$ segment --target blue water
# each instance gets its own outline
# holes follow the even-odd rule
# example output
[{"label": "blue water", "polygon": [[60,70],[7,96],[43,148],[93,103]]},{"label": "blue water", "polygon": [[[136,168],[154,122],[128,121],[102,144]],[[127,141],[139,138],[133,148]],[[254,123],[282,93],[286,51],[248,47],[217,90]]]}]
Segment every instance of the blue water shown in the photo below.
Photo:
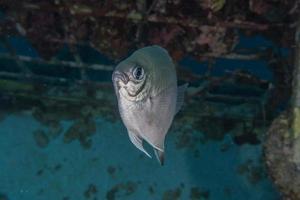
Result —
[{"label": "blue water", "polygon": [[[232,200],[279,200],[279,194],[266,174],[262,160],[262,148],[260,144],[256,145],[246,144],[239,146],[234,143],[231,134],[226,134],[223,140],[216,141],[207,139],[204,143],[197,139],[205,137],[205,132],[193,130],[187,123],[186,127],[172,128],[166,139],[166,163],[162,168],[155,159],[150,159],[135,148],[130,142],[125,128],[119,118],[116,122],[109,121],[99,115],[96,120],[96,133],[91,136],[92,144],[91,149],[84,149],[77,140],[67,144],[63,142],[63,134],[52,140],[46,148],[41,148],[37,146],[32,133],[38,129],[48,129],[33,118],[31,111],[22,111],[13,113],[5,113],[5,117],[0,123],[0,198],[6,196],[8,200],[48,200],[123,199],[152,199],[189,199]],[[263,79],[272,81],[274,77],[264,61],[237,61],[222,59],[218,59],[212,75],[219,76],[224,74],[226,70],[245,69]],[[35,57],[39,55],[24,38],[11,38],[10,41],[17,50],[17,54]],[[242,48],[257,48],[263,46],[275,48],[271,42],[260,37],[247,38],[243,37],[237,49]],[[198,74],[205,74],[207,63],[199,63],[188,56],[178,63]],[[187,130],[194,141],[193,145],[178,148],[177,144],[182,130]],[[110,60],[94,51],[87,54],[84,58],[86,62],[102,62],[106,64],[113,64]],[[110,72],[106,74],[91,74],[92,79],[106,81],[110,81]],[[57,58],[73,60],[69,55],[67,49],[62,49]],[[60,121],[65,132],[75,121]],[[90,195],[84,194],[91,184],[95,189]],[[5,52],[4,48],[0,46],[0,51]],[[180,115],[186,114],[184,108]],[[89,52],[86,48],[84,51]]]},{"label": "blue water", "polygon": [[[12,199],[38,199],[42,200],[61,199],[68,197],[72,199],[84,199],[84,192],[91,183],[97,187],[97,192],[95,196],[99,199],[106,199],[108,191],[116,185],[122,183],[132,183],[134,187],[134,192],[128,196],[121,188],[116,195],[117,199],[160,199],[166,190],[175,190],[179,188],[181,194],[179,199],[190,199],[191,188],[195,187],[202,191],[209,191],[209,199],[239,200],[244,199],[255,200],[278,199],[278,194],[268,179],[264,178],[256,183],[251,183],[247,177],[249,174],[238,174],[238,166],[252,160],[254,166],[259,165],[261,154],[261,147],[248,145],[238,146],[233,143],[231,137],[227,137],[222,141],[199,144],[194,148],[175,149],[177,132],[172,132],[168,135],[166,145],[166,163],[162,168],[155,159],[150,159],[138,151],[129,141],[125,128],[120,122],[112,123],[101,119],[97,119],[97,133],[92,137],[93,145],[91,149],[83,150],[77,141],[67,144],[63,143],[62,137],[55,138],[44,150],[37,147],[31,133],[38,128],[44,128],[28,114],[12,114],[0,123],[1,141],[0,140],[1,191]],[[227,151],[222,152],[221,148],[225,143],[229,146]],[[64,120],[63,124],[66,129],[72,122]],[[107,171],[111,166],[116,170],[113,175]],[[61,169],[55,170],[56,165],[61,165]],[[41,175],[37,174],[40,169],[44,169]],[[201,135],[201,133],[194,131],[193,135]],[[149,192],[149,187],[153,188],[153,194]],[[195,157],[195,150],[199,154]]]}]

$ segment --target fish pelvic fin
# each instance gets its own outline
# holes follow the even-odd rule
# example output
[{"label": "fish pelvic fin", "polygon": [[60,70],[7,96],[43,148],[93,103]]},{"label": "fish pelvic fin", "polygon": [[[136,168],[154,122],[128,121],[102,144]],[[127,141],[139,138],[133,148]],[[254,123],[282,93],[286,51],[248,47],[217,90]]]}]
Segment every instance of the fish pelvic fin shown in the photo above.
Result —
[{"label": "fish pelvic fin", "polygon": [[131,141],[135,146],[137,148],[144,153],[150,158],[152,158],[150,154],[144,149],[143,144],[143,139],[133,132],[129,131],[128,130],[128,134]]}]

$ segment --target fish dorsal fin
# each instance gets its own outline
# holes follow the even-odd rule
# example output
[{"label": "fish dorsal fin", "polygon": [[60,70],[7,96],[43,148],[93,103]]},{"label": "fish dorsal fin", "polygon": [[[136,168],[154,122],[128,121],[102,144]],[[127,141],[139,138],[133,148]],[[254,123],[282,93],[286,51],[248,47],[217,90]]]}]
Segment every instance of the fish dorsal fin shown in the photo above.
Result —
[{"label": "fish dorsal fin", "polygon": [[128,130],[128,134],[131,141],[136,147],[137,148],[141,151],[145,153],[148,157],[152,158],[150,154],[143,148],[143,142],[142,138],[138,136],[138,135],[133,132]]},{"label": "fish dorsal fin", "polygon": [[183,85],[182,85],[177,88],[177,96],[176,109],[175,113],[178,113],[182,106],[184,101],[184,94],[188,86],[188,83],[187,83]]}]

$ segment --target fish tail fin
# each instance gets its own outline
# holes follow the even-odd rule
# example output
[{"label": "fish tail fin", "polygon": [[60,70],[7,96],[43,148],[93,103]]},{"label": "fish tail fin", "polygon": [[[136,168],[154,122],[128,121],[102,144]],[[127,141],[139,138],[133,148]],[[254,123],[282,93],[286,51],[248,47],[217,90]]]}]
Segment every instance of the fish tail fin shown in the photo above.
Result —
[{"label": "fish tail fin", "polygon": [[176,109],[175,113],[178,113],[182,106],[184,102],[184,94],[186,90],[187,89],[189,84],[187,83],[185,83],[185,84],[178,87],[177,92],[177,96]]}]

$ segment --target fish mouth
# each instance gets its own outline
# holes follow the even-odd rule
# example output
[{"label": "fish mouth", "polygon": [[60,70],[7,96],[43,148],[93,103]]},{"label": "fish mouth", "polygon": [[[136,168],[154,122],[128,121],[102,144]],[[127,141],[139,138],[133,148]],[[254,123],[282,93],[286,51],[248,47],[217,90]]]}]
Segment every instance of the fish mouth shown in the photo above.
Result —
[{"label": "fish mouth", "polygon": [[114,83],[119,83],[117,82],[122,81],[124,85],[125,83],[125,85],[129,82],[129,78],[128,75],[124,73],[119,71],[115,71],[114,73],[113,71],[112,79]]}]

